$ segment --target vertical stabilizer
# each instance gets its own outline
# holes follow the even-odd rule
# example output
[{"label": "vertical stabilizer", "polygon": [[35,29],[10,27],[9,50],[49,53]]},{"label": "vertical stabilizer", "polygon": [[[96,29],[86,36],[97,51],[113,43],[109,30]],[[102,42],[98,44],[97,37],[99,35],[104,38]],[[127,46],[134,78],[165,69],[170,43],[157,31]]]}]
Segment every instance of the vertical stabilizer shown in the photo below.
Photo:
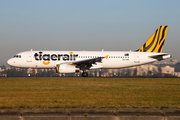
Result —
[{"label": "vertical stabilizer", "polygon": [[167,31],[168,30],[168,26],[159,26],[158,28],[146,42],[139,50],[138,48],[138,52],[157,52],[161,53],[162,52],[165,40]]}]

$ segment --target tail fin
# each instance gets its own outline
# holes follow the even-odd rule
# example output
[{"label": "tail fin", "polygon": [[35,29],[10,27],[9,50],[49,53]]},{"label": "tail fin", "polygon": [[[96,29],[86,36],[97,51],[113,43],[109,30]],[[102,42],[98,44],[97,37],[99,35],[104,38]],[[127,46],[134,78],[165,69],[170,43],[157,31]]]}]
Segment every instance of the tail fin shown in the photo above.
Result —
[{"label": "tail fin", "polygon": [[159,52],[161,53],[163,49],[164,43],[166,37],[167,29],[168,31],[168,26],[159,26],[158,28],[146,42],[141,48],[136,51],[141,52]]}]

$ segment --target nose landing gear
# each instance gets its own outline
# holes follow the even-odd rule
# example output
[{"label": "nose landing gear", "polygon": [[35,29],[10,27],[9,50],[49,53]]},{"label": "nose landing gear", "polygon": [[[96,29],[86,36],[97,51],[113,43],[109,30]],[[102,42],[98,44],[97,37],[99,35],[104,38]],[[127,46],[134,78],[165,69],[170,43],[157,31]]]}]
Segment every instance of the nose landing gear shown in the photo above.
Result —
[{"label": "nose landing gear", "polygon": [[32,70],[30,69],[32,68],[29,68],[27,76],[30,77],[31,77]]}]

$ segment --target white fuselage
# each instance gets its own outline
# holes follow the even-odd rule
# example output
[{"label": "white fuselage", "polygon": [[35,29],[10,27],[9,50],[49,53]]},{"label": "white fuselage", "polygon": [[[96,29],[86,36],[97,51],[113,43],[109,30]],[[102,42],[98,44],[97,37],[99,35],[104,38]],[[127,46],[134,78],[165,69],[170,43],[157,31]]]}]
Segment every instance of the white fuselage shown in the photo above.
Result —
[{"label": "white fuselage", "polygon": [[87,60],[85,59],[90,59],[100,57],[104,57],[101,62],[96,62],[96,64],[93,64],[91,68],[89,69],[104,68],[121,68],[135,66],[153,62],[158,60],[156,59],[151,58],[151,56],[161,55],[164,54],[168,54],[165,56],[163,56],[163,59],[166,59],[171,57],[171,55],[167,53],[161,53],[145,52],[141,52],[121,51],[25,51],[27,52],[23,52],[16,54],[18,55],[13,58],[9,59],[7,63],[12,66],[24,68],[55,68],[57,64],[72,64],[73,62]]}]

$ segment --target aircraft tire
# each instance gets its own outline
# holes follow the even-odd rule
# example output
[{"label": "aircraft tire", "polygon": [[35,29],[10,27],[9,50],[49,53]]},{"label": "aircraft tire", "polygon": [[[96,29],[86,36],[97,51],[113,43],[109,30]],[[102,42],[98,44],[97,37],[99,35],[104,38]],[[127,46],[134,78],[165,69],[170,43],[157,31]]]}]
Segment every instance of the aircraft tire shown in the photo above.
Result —
[{"label": "aircraft tire", "polygon": [[88,75],[88,73],[87,72],[83,72],[82,75],[83,77],[87,77]]},{"label": "aircraft tire", "polygon": [[28,77],[31,77],[31,74],[29,72]]}]

